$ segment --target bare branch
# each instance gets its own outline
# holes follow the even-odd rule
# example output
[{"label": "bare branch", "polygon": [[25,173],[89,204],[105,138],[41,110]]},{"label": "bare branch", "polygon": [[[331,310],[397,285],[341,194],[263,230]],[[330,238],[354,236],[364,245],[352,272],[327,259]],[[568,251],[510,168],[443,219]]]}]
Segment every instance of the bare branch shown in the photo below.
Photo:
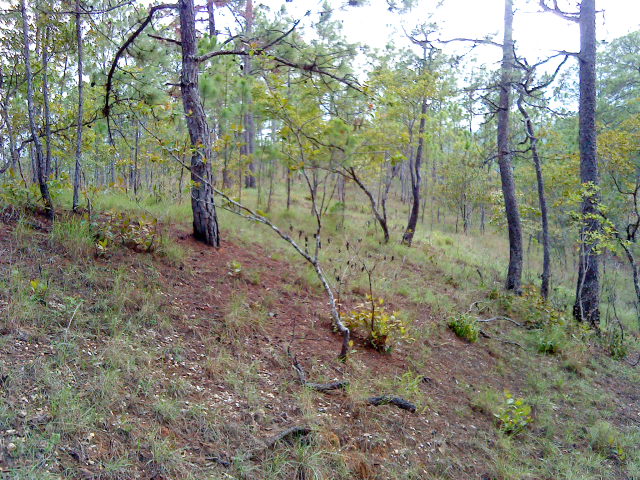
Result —
[{"label": "bare branch", "polygon": [[155,13],[164,9],[173,9],[178,8],[178,4],[162,4],[151,7],[147,16],[140,24],[136,30],[132,33],[116,52],[107,76],[105,96],[105,104],[103,108],[103,113],[108,123],[109,119],[110,107],[109,99],[112,87],[114,74],[119,60],[126,50],[144,30],[151,21]]},{"label": "bare branch", "polygon": [[575,12],[565,12],[559,8],[557,0],[551,0],[553,4],[552,6],[547,5],[547,0],[539,0],[539,4],[543,11],[550,12],[568,21],[577,22],[579,21],[579,13]]},{"label": "bare branch", "polygon": [[155,35],[151,34],[146,35],[150,38],[156,39],[157,40],[175,44],[179,46],[183,45],[182,44],[179,40],[177,40],[165,37]]}]

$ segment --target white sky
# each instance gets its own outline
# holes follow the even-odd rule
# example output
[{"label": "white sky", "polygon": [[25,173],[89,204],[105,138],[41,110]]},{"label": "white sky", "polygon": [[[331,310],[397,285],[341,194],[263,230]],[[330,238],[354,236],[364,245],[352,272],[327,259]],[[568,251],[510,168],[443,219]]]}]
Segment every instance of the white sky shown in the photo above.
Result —
[{"label": "white sky", "polygon": [[[496,41],[500,41],[505,0],[445,0],[436,8],[437,0],[418,0],[418,5],[405,15],[388,12],[386,0],[369,0],[368,5],[343,9],[337,12],[333,17],[342,21],[345,33],[350,41],[355,41],[375,47],[383,47],[391,39],[396,39],[398,45],[405,45],[401,25],[409,32],[417,23],[436,22],[442,30],[442,38],[466,37],[477,38],[492,34],[499,34]],[[514,36],[520,53],[531,60],[544,57],[555,50],[578,51],[579,33],[577,24],[566,21],[550,13],[541,13],[536,0],[514,0],[516,11],[514,23]],[[597,33],[599,40],[610,40],[640,28],[640,0],[597,0],[597,9],[603,11],[598,17]],[[294,17],[302,16],[307,9],[316,14],[312,18],[317,21],[317,13],[322,9],[323,0],[292,0],[286,3],[281,0],[261,0],[263,4],[275,9],[284,4]],[[475,51],[483,62],[499,61],[500,53],[496,47],[477,47]],[[450,52],[466,50],[462,45],[450,45],[444,48]],[[330,0],[330,5],[343,5],[347,0]],[[560,1],[561,4],[575,4],[575,1]],[[257,5],[260,0],[253,0]]]}]

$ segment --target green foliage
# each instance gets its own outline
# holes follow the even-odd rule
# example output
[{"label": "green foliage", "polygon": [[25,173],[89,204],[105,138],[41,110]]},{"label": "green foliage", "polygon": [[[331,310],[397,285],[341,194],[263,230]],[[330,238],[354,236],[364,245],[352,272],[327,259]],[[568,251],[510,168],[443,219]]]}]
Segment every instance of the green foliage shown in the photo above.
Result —
[{"label": "green foliage", "polygon": [[504,433],[510,435],[516,435],[525,429],[528,425],[532,423],[533,419],[531,415],[532,409],[530,405],[526,404],[522,398],[515,398],[509,391],[504,391],[504,403],[494,415],[499,429]]},{"label": "green foliage", "polygon": [[49,289],[48,283],[46,283],[40,279],[32,279],[29,283],[30,288],[32,293],[32,298],[40,302],[44,303],[47,293]]},{"label": "green foliage", "polygon": [[26,185],[23,181],[16,176],[15,172],[11,171],[10,174],[4,179],[4,183],[0,184],[0,203],[13,205],[15,207],[21,208],[25,210],[34,211],[37,205],[38,200],[41,196],[37,185],[33,184]]},{"label": "green foliage", "polygon": [[448,322],[449,327],[457,336],[466,340],[471,343],[475,342],[479,339],[480,327],[476,318],[472,315],[463,313],[459,315],[451,317]]},{"label": "green foliage", "polygon": [[550,325],[536,334],[536,343],[537,351],[540,353],[552,355],[560,353],[564,350],[568,342],[567,334],[564,328],[558,325]]},{"label": "green foliage", "polygon": [[235,260],[232,260],[227,266],[228,270],[227,274],[233,277],[238,277],[241,275],[242,271],[242,265],[239,261]]},{"label": "green foliage", "polygon": [[367,294],[367,301],[359,304],[344,318],[345,325],[352,330],[363,330],[367,335],[367,339],[371,346],[377,351],[386,352],[390,351],[392,347],[391,343],[393,339],[403,338],[407,338],[407,325],[406,321],[399,317],[398,312],[389,312],[384,308],[384,298],[375,298]]},{"label": "green foliage", "polygon": [[558,309],[550,302],[541,297],[538,289],[535,285],[529,284],[523,286],[523,290],[522,295],[515,295],[509,292],[504,292],[497,288],[492,289],[487,295],[488,298],[496,303],[501,310],[519,320],[524,322],[527,327],[531,329],[537,329],[552,325],[563,325],[567,323],[566,313]]},{"label": "green foliage", "polygon": [[104,255],[111,244],[119,244],[136,251],[151,253],[158,247],[157,238],[159,234],[157,218],[149,218],[145,215],[138,217],[134,217],[126,212],[112,212],[106,214],[102,217],[95,220],[92,224],[92,228],[97,232],[96,237],[96,250],[99,255]]},{"label": "green foliage", "polygon": [[628,354],[628,345],[625,339],[624,332],[621,327],[614,325],[616,326],[611,326],[601,334],[601,341],[605,349],[614,360],[623,360]]}]

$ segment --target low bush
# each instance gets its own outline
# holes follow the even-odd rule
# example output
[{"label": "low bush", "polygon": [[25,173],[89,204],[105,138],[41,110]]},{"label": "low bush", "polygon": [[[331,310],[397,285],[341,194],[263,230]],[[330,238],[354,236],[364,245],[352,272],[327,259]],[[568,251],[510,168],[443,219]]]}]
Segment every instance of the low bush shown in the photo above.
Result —
[{"label": "low bush", "polygon": [[449,328],[459,337],[464,339],[471,343],[477,342],[480,332],[480,327],[476,318],[468,314],[461,314],[450,318],[448,324]]},{"label": "low bush", "polygon": [[345,318],[345,323],[350,330],[361,330],[366,332],[368,341],[375,350],[383,352],[388,352],[392,347],[391,342],[393,338],[407,337],[407,326],[405,321],[399,317],[398,312],[388,312],[384,306],[384,299],[380,298],[375,298],[367,294],[367,301],[357,305]]}]

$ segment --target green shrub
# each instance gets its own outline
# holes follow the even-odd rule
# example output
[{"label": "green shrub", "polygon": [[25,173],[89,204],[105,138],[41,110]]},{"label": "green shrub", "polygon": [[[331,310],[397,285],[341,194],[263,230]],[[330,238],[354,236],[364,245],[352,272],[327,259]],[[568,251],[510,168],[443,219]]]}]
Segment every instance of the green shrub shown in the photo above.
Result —
[{"label": "green shrub", "polygon": [[514,397],[510,392],[505,391],[505,396],[504,405],[494,414],[498,427],[503,433],[511,435],[516,435],[526,428],[533,420],[531,416],[532,409],[530,405],[526,404],[523,399]]},{"label": "green shrub", "polygon": [[450,318],[448,324],[449,328],[459,337],[464,339],[472,343],[476,342],[479,339],[480,327],[476,318],[468,314],[461,314]]},{"label": "green shrub", "polygon": [[555,325],[546,328],[538,333],[536,337],[537,349],[538,352],[543,354],[554,355],[559,353],[565,350],[568,340],[565,330],[560,325]]},{"label": "green shrub", "polygon": [[623,360],[628,355],[628,346],[625,340],[623,329],[614,326],[603,333],[601,340],[604,348],[611,357],[616,360]]},{"label": "green shrub", "polygon": [[139,217],[134,217],[126,213],[121,212],[115,213],[111,212],[94,220],[91,225],[96,234],[96,248],[99,255],[103,255],[111,244],[115,244],[119,243],[126,247],[137,251],[146,252],[153,252],[158,246],[157,238],[159,235],[157,218],[148,217],[144,214]]},{"label": "green shrub", "polygon": [[352,330],[364,330],[367,334],[367,339],[370,344],[376,351],[387,352],[392,348],[391,342],[392,338],[407,337],[407,326],[405,321],[399,317],[398,312],[388,312],[384,306],[384,299],[380,298],[375,298],[367,295],[367,301],[357,305],[344,320],[347,327]]}]

